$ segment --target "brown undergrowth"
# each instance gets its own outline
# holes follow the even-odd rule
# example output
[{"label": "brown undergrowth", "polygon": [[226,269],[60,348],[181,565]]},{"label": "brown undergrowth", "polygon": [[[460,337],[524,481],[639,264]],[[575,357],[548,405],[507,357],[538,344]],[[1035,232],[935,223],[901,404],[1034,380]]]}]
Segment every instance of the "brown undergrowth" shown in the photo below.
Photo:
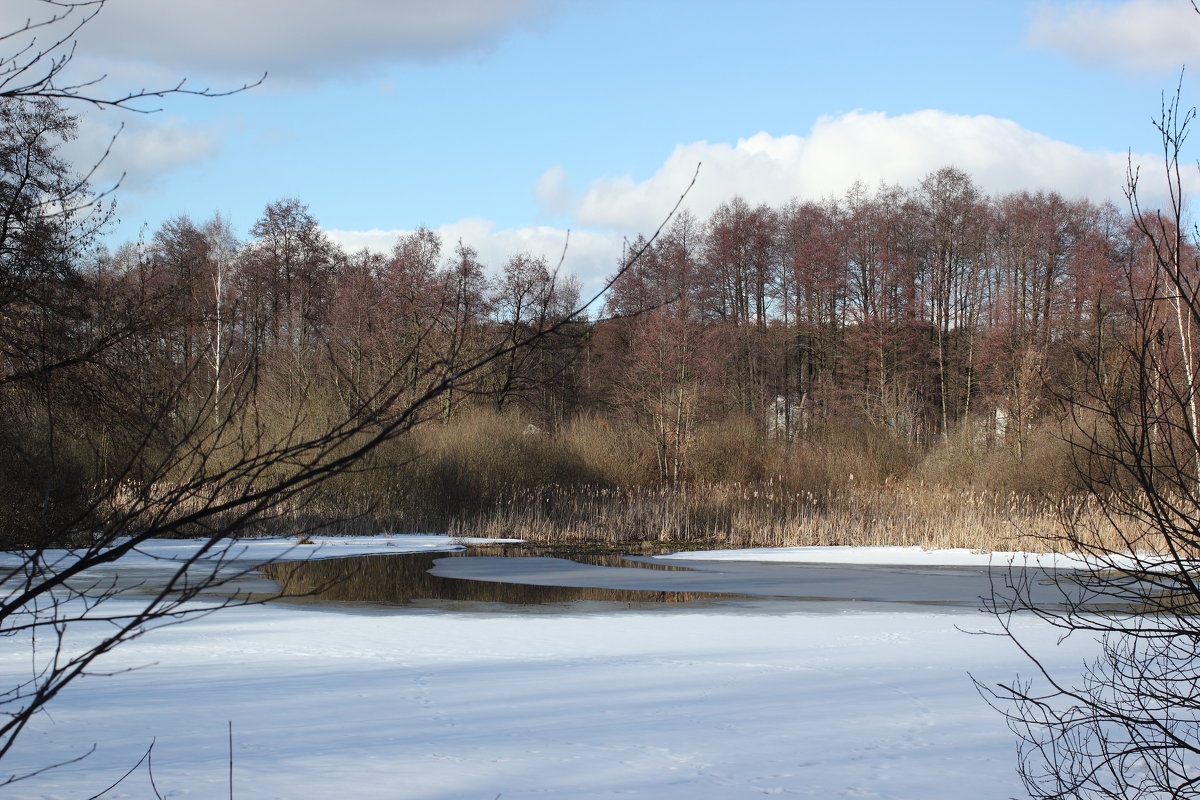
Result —
[{"label": "brown undergrowth", "polygon": [[445,514],[407,513],[389,503],[362,506],[360,495],[329,494],[294,498],[273,508],[251,529],[251,535],[366,535],[383,531],[446,533],[459,537],[516,538],[538,543],[626,546],[649,542],[708,548],[803,546],[918,546],[930,549],[953,548],[1047,552],[1073,549],[1067,526],[1086,542],[1121,551],[1128,547],[1101,512],[1094,497],[1034,498],[1022,494],[927,485],[886,485],[824,493],[794,492],[773,481],[751,484],[696,483],[672,487],[545,485],[519,489],[493,500]]},{"label": "brown undergrowth", "polygon": [[458,536],[525,539],[532,542],[631,546],[645,541],[697,547],[758,547],[807,545],[910,546],[1046,552],[1076,547],[1067,531],[1087,531],[1084,542],[1127,549],[1094,501],[1073,477],[1068,444],[1049,434],[1019,459],[1005,448],[985,447],[965,435],[923,449],[870,429],[825,428],[796,443],[768,440],[750,424],[702,429],[693,445],[690,479],[669,485],[656,475],[653,455],[636,430],[595,419],[579,419],[553,433],[544,433],[515,415],[476,412],[444,425],[428,425],[385,447],[352,471],[338,476],[313,491],[273,504],[249,530],[251,535],[368,534],[384,531],[449,533]]},{"label": "brown undergrowth", "polygon": [[684,543],[716,547],[833,546],[910,546],[1041,552],[1062,549],[1064,524],[1073,520],[1077,530],[1088,529],[1097,541],[1120,542],[1092,499],[1038,500],[1012,493],[986,492],[925,486],[885,486],[822,496],[811,493],[791,493],[770,482],[752,485],[705,484],[658,488],[633,487],[605,488],[548,486],[517,493],[487,510],[453,519],[448,529],[453,535],[524,539],[539,542],[595,542],[613,544],[653,541]]}]

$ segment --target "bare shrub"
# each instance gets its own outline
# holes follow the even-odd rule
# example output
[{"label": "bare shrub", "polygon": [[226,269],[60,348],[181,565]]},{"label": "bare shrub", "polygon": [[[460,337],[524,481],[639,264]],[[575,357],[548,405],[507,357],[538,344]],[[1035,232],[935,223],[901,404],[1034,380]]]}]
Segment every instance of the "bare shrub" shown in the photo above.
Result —
[{"label": "bare shrub", "polygon": [[702,426],[698,432],[689,463],[689,477],[696,481],[726,483],[741,483],[758,481],[765,478],[765,461],[766,439],[761,425],[746,416],[739,415]]},{"label": "bare shrub", "polygon": [[599,482],[607,485],[620,486],[642,485],[653,482],[658,472],[653,453],[649,452],[644,439],[638,432],[623,424],[610,422],[594,415],[580,415],[557,431],[556,439],[583,460],[598,477]]}]

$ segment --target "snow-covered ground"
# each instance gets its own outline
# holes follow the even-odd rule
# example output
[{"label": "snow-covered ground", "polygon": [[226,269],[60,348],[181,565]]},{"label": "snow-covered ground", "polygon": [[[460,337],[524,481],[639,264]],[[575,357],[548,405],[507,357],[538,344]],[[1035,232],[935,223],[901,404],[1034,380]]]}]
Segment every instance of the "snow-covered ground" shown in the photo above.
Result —
[{"label": "snow-covered ground", "polygon": [[[104,666],[142,669],[79,681],[53,703],[0,766],[5,774],[97,749],[86,759],[8,788],[6,797],[88,797],[118,778],[154,741],[153,772],[158,791],[168,797],[228,797],[228,724],[232,723],[235,798],[605,798],[875,797],[929,800],[1006,798],[1021,793],[1014,771],[1014,742],[1002,719],[981,701],[967,673],[992,683],[1029,669],[1010,641],[963,632],[995,627],[987,616],[966,610],[859,611],[832,604],[826,613],[774,604],[581,611],[568,605],[553,613],[270,605],[232,609],[160,631],[121,647]],[[1025,618],[1016,627],[1051,664],[1073,670],[1085,656],[1089,643],[1072,638],[1058,645],[1054,633]],[[29,654],[0,646],[0,686],[8,687],[28,672]],[[145,767],[105,797],[153,797]],[[352,545],[326,541],[322,556],[342,547],[399,552],[406,542],[396,537]],[[434,547],[434,537],[420,537],[413,546]]]},{"label": "snow-covered ground", "polygon": [[[229,562],[257,564],[280,559],[330,558],[389,553],[446,552],[462,550],[469,544],[513,543],[520,540],[455,538],[434,534],[398,534],[377,536],[315,537],[295,538],[273,537],[225,540],[204,559],[210,562],[217,559]],[[159,569],[188,559],[198,551],[196,541],[184,539],[150,539],[122,558],[119,565],[121,570],[142,569]],[[48,551],[46,557],[48,564],[70,563],[71,551]],[[0,553],[0,569],[19,563],[19,555],[12,553]]]},{"label": "snow-covered ground", "polygon": [[[1088,567],[1088,559],[1076,555],[1052,553],[1034,553],[961,549],[925,549],[920,547],[882,546],[861,547],[841,546],[808,546],[730,550],[711,550],[682,552],[656,557],[665,560],[694,561],[717,560],[826,564],[914,566],[1009,567],[1029,567],[1045,569],[1084,569]],[[1105,565],[1117,562],[1117,558],[1110,558]]]}]

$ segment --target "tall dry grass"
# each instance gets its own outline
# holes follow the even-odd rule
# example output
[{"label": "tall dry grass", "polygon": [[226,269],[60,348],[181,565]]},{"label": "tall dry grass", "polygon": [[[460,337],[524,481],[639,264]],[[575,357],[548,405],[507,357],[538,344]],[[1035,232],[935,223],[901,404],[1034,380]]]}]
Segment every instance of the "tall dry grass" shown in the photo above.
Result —
[{"label": "tall dry grass", "polygon": [[1046,551],[1060,548],[1065,518],[1111,542],[1119,542],[1098,508],[1073,484],[1069,445],[1049,434],[1021,458],[1004,449],[984,447],[966,436],[923,449],[873,428],[825,427],[794,443],[769,440],[745,419],[699,428],[690,448],[688,480],[672,486],[657,482],[657,458],[639,429],[593,417],[578,419],[553,432],[540,431],[516,415],[474,412],[445,425],[430,424],[378,450],[357,470],[334,478],[314,492],[277,504],[253,530],[257,533],[449,532],[454,535],[522,539],[543,543],[586,542],[627,545],[650,541],[710,547],[755,547],[797,545],[915,545],[924,547]]},{"label": "tall dry grass", "polygon": [[1062,548],[1063,521],[1068,517],[1102,532],[1102,538],[1117,547],[1120,541],[1092,500],[1036,500],[1016,494],[913,485],[871,487],[838,494],[793,493],[771,481],[761,484],[701,484],[678,487],[633,487],[609,488],[553,486],[517,493],[483,513],[453,519],[449,532],[461,536],[510,537],[540,542],[599,542],[613,544],[654,541],[721,547],[827,546],[835,545],[868,546],[888,545],[1043,552]]},{"label": "tall dry grass", "polygon": [[[872,427],[826,426],[793,443],[769,440],[749,420],[735,419],[699,428],[690,450],[689,480],[673,486],[655,482],[655,458],[631,427],[595,419],[580,420],[553,435],[529,433],[516,418],[481,415],[439,430],[436,440],[425,440],[429,474],[449,471],[457,476],[452,505],[439,508],[438,528],[456,535],[524,539],[540,542],[596,542],[622,544],[651,541],[726,547],[809,545],[915,545],[924,547],[1046,551],[1060,548],[1066,519],[1114,544],[1120,541],[1094,501],[1086,500],[1073,478],[1068,445],[1048,431],[1020,459],[1004,448],[985,447],[966,435],[923,449]],[[529,462],[543,465],[540,471],[528,469]]]}]

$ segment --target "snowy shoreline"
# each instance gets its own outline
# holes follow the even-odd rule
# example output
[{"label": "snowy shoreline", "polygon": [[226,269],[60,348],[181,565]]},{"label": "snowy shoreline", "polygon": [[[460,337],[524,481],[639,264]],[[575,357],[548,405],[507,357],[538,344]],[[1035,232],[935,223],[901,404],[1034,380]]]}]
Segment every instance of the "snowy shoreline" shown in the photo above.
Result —
[{"label": "snowy shoreline", "polygon": [[[981,700],[968,673],[986,682],[1008,680],[1028,664],[1006,639],[963,632],[997,627],[992,618],[969,610],[864,613],[838,606],[817,614],[714,607],[662,610],[618,607],[586,614],[566,605],[553,613],[529,614],[519,609],[483,614],[424,608],[355,608],[268,605],[233,608],[151,633],[108,654],[101,666],[112,674],[76,681],[34,722],[2,764],[6,775],[96,751],[85,759],[10,786],[5,796],[28,800],[92,795],[134,765],[154,739],[154,782],[167,797],[228,797],[229,726],[232,732],[235,795],[285,799],[353,795],[364,800],[494,798],[513,800],[635,797],[674,800],[760,796],[1002,800],[1019,792],[1011,736],[1003,720]],[[446,536],[323,538],[298,547],[293,540],[247,540],[236,554],[244,560],[458,550],[463,542]],[[1056,668],[1074,669],[1091,650],[1085,638],[1058,642],[1057,632],[1029,616],[1010,622]],[[188,542],[149,542],[130,567],[165,566],[187,555]],[[29,677],[30,653],[11,645],[0,649],[0,687]],[[950,550],[923,556],[902,549],[858,553],[863,559],[924,558],[923,565],[967,556]],[[149,776],[143,767],[106,798],[150,796]],[[763,559],[763,550],[686,557]],[[111,601],[110,610],[137,607],[133,595]],[[812,549],[789,549],[778,556],[815,558]],[[833,549],[824,558],[847,558],[845,549]]]},{"label": "snowy shoreline", "polygon": [[[692,550],[652,556],[654,560],[674,561],[707,560],[856,565],[952,567],[1026,566],[1047,569],[1079,569],[1087,567],[1087,560],[1079,555],[958,549],[926,549],[915,546],[807,546],[798,547]],[[473,545],[519,544],[523,540],[455,537],[444,534],[382,534],[374,536],[314,536],[301,541],[294,538],[271,537],[230,540],[206,556],[206,560],[224,559],[262,563],[279,559],[290,560],[430,552],[462,551]],[[151,539],[120,560],[121,568],[162,567],[164,561],[182,561],[194,555],[202,540],[180,539]],[[11,552],[0,553],[0,567],[18,565],[21,555]],[[70,551],[47,551],[47,560],[51,563],[70,556]]]},{"label": "snowy shoreline", "polygon": [[926,549],[916,546],[868,546],[864,547],[842,546],[810,546],[806,547],[793,547],[703,550],[681,552],[654,557],[663,560],[714,560],[856,565],[950,567],[1029,567],[1045,569],[1085,569],[1089,565],[1087,559],[1077,555],[1012,551],[992,551],[961,549]]}]

